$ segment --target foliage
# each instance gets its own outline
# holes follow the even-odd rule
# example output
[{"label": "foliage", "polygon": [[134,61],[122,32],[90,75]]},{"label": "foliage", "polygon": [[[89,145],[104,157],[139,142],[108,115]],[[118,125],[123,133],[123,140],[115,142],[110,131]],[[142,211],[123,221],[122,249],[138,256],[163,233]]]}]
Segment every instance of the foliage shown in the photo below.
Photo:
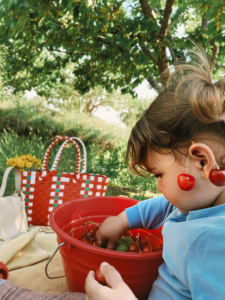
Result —
[{"label": "foliage", "polygon": [[[0,4],[0,35],[2,75],[4,84],[15,88],[15,92],[36,87],[41,87],[46,90],[59,80],[64,84],[65,78],[63,71],[68,64],[74,64],[73,72],[75,76],[74,89],[82,95],[97,86],[103,86],[109,93],[121,86],[122,93],[134,93],[133,89],[146,78],[152,87],[159,91],[161,86],[158,82],[164,83],[169,75],[168,66],[175,63],[176,58],[183,58],[186,50],[192,47],[189,37],[201,43],[212,58],[212,67],[217,57],[216,69],[223,68],[225,49],[224,44],[225,6],[223,1],[216,0],[178,1],[170,0],[162,1],[134,0],[125,2],[121,0],[103,0],[99,1],[91,0],[51,0],[47,1],[33,0],[2,0]],[[180,29],[184,29],[185,36],[180,33]]]},{"label": "foliage", "polygon": [[48,103],[53,103],[57,107],[64,107],[69,110],[74,109],[82,114],[92,115],[98,108],[103,107],[111,107],[117,110],[120,110],[129,106],[133,101],[132,97],[129,95],[121,95],[119,90],[113,90],[110,95],[103,87],[99,86],[96,87],[83,95],[74,90],[74,86],[75,80],[71,70],[68,69],[64,72],[65,76],[65,83],[61,83],[59,80],[54,84],[52,85],[51,89],[41,91],[37,86],[36,91],[41,95],[45,95],[48,99]]},{"label": "foliage", "polygon": [[8,99],[8,101],[1,103],[0,112],[0,132],[4,129],[8,130],[8,128],[15,129],[18,134],[23,135],[27,135],[30,133],[35,133],[44,138],[49,140],[57,135],[76,136],[81,138],[86,144],[90,144],[94,142],[102,147],[110,148],[122,141],[127,141],[127,133],[128,129],[120,129],[116,126],[105,122],[94,116],[90,116],[82,115],[73,110],[69,110],[61,108],[60,110],[51,110],[46,104],[46,100],[43,98],[37,97],[29,100],[23,98],[19,98],[19,120],[18,117],[18,106],[14,100]]},{"label": "foliage", "polygon": [[152,101],[153,101],[153,99],[145,98],[137,99],[139,98],[133,98],[132,101],[129,102],[128,109],[122,110],[120,113],[120,117],[121,121],[127,125],[129,127],[133,127],[139,118],[143,115],[143,111],[147,109]]}]

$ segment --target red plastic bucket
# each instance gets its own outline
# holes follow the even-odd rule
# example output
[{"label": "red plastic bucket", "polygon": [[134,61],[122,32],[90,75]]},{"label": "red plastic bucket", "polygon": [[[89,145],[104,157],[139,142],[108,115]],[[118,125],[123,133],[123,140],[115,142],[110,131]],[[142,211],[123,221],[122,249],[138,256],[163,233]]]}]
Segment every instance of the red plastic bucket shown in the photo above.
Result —
[{"label": "red plastic bucket", "polygon": [[[74,292],[85,292],[84,287],[86,276],[90,270],[97,270],[101,263],[105,261],[114,266],[139,300],[145,300],[147,299],[153,283],[158,275],[158,268],[163,261],[162,256],[162,251],[151,253],[133,253],[114,251],[92,246],[81,241],[80,240],[84,232],[79,216],[81,216],[82,222],[93,221],[101,224],[108,216],[117,215],[126,208],[137,204],[140,201],[123,197],[116,197],[106,196],[104,197],[93,197],[74,200],[63,204],[53,210],[50,216],[50,225],[57,235],[58,244],[65,242],[67,243],[60,248],[67,283],[69,291]],[[161,230],[149,230],[154,234],[161,238]],[[73,238],[68,234],[73,227],[75,228]]]}]

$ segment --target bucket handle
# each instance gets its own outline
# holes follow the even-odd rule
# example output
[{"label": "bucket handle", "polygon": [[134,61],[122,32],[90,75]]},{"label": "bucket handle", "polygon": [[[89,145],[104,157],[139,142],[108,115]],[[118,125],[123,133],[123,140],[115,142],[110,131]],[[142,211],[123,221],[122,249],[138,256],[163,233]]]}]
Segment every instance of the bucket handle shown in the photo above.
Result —
[{"label": "bucket handle", "polygon": [[65,277],[65,275],[60,276],[56,277],[50,277],[48,274],[48,270],[47,272],[48,266],[53,258],[54,258],[55,255],[61,246],[65,245],[67,243],[66,241],[62,243],[57,247],[57,248],[47,263],[45,267],[45,272],[46,276],[50,279],[55,279]]}]

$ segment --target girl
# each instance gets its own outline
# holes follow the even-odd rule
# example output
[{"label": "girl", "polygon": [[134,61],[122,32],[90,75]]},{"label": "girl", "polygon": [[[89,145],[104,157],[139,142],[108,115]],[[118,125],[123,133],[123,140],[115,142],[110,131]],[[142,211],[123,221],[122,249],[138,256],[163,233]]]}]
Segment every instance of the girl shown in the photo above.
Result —
[{"label": "girl", "polygon": [[[217,164],[221,167],[225,166],[225,78],[213,83],[212,81],[210,64],[205,54],[200,51],[195,54],[195,64],[186,64],[177,66],[169,81],[169,85],[153,102],[133,128],[127,145],[127,162],[130,169],[142,176],[148,172],[154,174],[158,182],[158,190],[164,195],[149,200],[143,201],[114,217],[110,217],[104,221],[97,234],[98,241],[108,240],[108,249],[113,249],[116,243],[125,230],[137,228],[158,228],[163,224],[164,247],[163,252],[164,263],[160,266],[158,277],[154,283],[148,299],[153,300],[183,300],[191,299],[198,300],[202,299],[207,300],[224,299],[225,289],[225,169],[217,170]],[[118,300],[122,299],[131,300],[136,299],[132,292],[125,284],[116,270],[107,264],[102,264],[101,270],[106,279],[109,287],[103,287],[95,281],[93,270],[89,274],[86,281],[86,289],[88,300]]]}]

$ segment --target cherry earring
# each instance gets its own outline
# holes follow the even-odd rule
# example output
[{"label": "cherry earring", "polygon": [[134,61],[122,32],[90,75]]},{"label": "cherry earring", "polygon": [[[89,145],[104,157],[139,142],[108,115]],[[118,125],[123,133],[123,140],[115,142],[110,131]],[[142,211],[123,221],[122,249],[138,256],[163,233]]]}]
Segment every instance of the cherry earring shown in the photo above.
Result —
[{"label": "cherry earring", "polygon": [[181,189],[185,191],[189,191],[194,188],[195,184],[195,178],[191,175],[188,174],[189,162],[189,156],[188,154],[187,167],[187,174],[184,173],[179,175],[177,179],[178,185],[180,188]]},{"label": "cherry earring", "polygon": [[224,186],[225,184],[225,167],[221,167],[221,169],[215,161],[216,169],[212,169],[209,174],[209,178],[212,183],[217,186]]}]

